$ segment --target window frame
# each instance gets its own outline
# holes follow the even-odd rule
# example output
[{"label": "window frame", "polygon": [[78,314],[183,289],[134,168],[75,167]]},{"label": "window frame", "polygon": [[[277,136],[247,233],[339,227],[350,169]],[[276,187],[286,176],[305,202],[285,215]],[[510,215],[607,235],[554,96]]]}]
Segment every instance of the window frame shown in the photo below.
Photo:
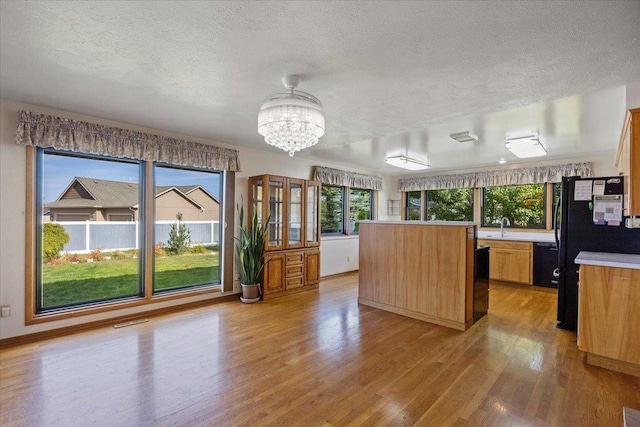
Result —
[{"label": "window frame", "polygon": [[[25,325],[31,325],[95,314],[115,311],[202,295],[222,296],[222,292],[229,292],[233,290],[233,231],[235,224],[234,200],[235,196],[235,173],[230,171],[221,171],[221,188],[223,192],[220,196],[221,218],[226,224],[220,237],[220,259],[219,264],[221,283],[191,288],[181,288],[171,292],[153,293],[152,275],[153,271],[153,256],[153,211],[149,208],[140,214],[144,216],[144,226],[140,227],[140,246],[145,248],[138,255],[142,260],[141,275],[143,293],[142,296],[117,300],[109,300],[102,302],[39,313],[36,306],[38,270],[38,234],[41,230],[42,218],[41,212],[38,208],[38,174],[42,165],[38,165],[39,151],[45,149],[32,146],[26,146],[25,232]],[[154,198],[153,179],[141,179],[139,184],[143,189],[143,205],[149,207],[153,206]],[[143,177],[152,177],[154,162],[142,162],[141,171]],[[93,155],[88,153],[78,152],[81,157]],[[54,150],[62,153],[66,150]],[[110,159],[116,157],[102,156]]]}]

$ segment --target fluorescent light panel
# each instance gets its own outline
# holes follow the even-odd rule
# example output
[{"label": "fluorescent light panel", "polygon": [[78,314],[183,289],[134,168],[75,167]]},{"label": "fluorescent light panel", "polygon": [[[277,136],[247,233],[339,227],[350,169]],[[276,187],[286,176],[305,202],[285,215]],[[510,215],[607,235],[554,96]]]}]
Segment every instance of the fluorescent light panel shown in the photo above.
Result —
[{"label": "fluorescent light panel", "polygon": [[419,160],[415,159],[405,156],[395,156],[391,157],[386,157],[386,163],[394,166],[410,170],[418,170],[429,169],[430,165]]},{"label": "fluorescent light panel", "polygon": [[478,136],[468,131],[464,131],[466,132],[462,132],[454,133],[450,134],[450,137],[460,143],[469,142],[478,140]]},{"label": "fluorescent light panel", "polygon": [[528,136],[513,138],[507,138],[505,147],[510,150],[513,154],[519,158],[527,158],[543,156],[547,154],[547,152],[542,142],[537,135],[530,135]]}]

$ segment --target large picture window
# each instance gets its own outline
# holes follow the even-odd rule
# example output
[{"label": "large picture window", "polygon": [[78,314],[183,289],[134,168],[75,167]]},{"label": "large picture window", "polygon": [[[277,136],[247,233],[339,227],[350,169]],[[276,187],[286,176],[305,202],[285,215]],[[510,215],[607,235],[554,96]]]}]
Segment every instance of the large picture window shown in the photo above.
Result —
[{"label": "large picture window", "polygon": [[508,227],[525,228],[545,228],[545,214],[546,210],[545,199],[545,184],[526,184],[522,185],[498,186],[484,188],[483,193],[482,226],[498,226],[504,218],[508,219],[511,225],[504,225]]},{"label": "large picture window", "polygon": [[[221,224],[222,172],[217,171],[182,168],[165,165],[153,165],[150,169],[143,161],[127,160],[48,149],[38,149],[36,156],[36,213],[36,247],[35,314],[41,314],[64,311],[69,308],[88,307],[109,301],[130,300],[179,289],[221,284]],[[152,188],[154,195],[145,194],[145,188]],[[152,230],[146,237],[144,230]]]}]

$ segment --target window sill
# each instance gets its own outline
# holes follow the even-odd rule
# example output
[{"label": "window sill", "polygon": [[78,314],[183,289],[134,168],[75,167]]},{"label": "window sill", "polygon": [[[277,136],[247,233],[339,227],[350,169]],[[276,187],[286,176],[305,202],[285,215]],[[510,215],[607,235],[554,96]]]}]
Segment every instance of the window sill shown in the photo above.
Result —
[{"label": "window sill", "polygon": [[222,296],[220,283],[211,286],[201,287],[194,289],[184,289],[172,291],[152,296],[149,300],[142,297],[137,297],[115,301],[111,301],[83,307],[75,307],[37,314],[30,318],[26,318],[25,325],[31,325],[38,324],[101,313],[114,312],[121,310],[137,307],[149,306],[156,303],[196,296],[206,294],[212,294],[215,296]]}]

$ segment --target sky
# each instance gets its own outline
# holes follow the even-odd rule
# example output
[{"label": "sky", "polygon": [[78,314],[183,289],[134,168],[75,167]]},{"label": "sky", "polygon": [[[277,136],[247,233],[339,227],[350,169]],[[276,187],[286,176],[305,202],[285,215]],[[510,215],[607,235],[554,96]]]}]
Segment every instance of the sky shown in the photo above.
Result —
[{"label": "sky", "polygon": [[[75,177],[83,177],[135,183],[139,184],[139,165],[125,162],[108,161],[49,154],[44,154],[43,159],[43,204],[49,203],[57,200]],[[157,166],[155,170],[155,185],[161,186],[170,185],[201,185],[219,200],[219,184],[220,174],[213,174],[205,172],[177,169]]]}]

